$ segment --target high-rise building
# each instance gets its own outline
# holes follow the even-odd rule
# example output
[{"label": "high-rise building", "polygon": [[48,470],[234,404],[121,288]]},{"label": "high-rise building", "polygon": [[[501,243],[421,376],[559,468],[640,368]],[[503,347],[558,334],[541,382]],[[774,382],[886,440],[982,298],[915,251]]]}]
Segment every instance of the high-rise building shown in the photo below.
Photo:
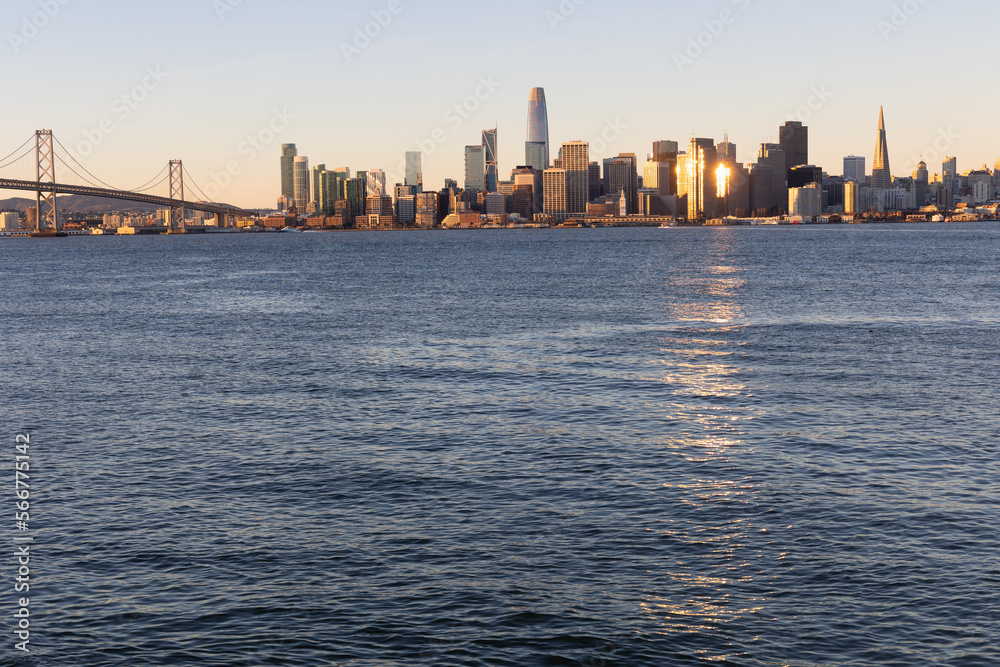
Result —
[{"label": "high-rise building", "polygon": [[482,145],[465,147],[465,176],[464,189],[470,193],[483,191],[485,183],[485,151]]},{"label": "high-rise building", "polygon": [[815,182],[803,187],[789,189],[789,210],[791,216],[815,217],[821,215],[823,211],[822,189],[822,185]]},{"label": "high-rise building", "polygon": [[305,214],[311,201],[310,194],[310,178],[308,157],[302,156],[296,156],[293,161],[294,173],[294,196],[297,212],[300,214]]},{"label": "high-rise building", "polygon": [[718,181],[717,183],[718,163],[717,151],[713,139],[699,138],[692,138],[683,159],[679,161],[679,197],[686,197],[686,216],[688,220],[700,220],[715,217],[717,213]]},{"label": "high-rise building", "polygon": [[786,155],[786,169],[809,164],[808,155],[808,128],[799,121],[789,121],[779,128],[779,142]]},{"label": "high-rise building", "polygon": [[422,161],[422,153],[418,151],[411,151],[405,153],[405,185],[415,187],[417,193],[422,192],[423,184]]},{"label": "high-rise building", "polygon": [[844,158],[844,170],[843,177],[845,181],[851,181],[863,185],[866,183],[867,176],[866,167],[866,158],[862,156],[848,156]]},{"label": "high-rise building", "polygon": [[295,144],[283,144],[280,151],[282,151],[280,160],[281,170],[281,196],[294,197],[295,188],[294,173],[294,160],[297,155],[297,149]]},{"label": "high-rise building", "polygon": [[676,157],[680,147],[676,141],[663,140],[653,142],[653,161],[660,162],[665,162],[676,161]]},{"label": "high-rise building", "polygon": [[386,176],[384,170],[380,169],[375,169],[367,171],[367,196],[384,195],[388,194]]},{"label": "high-rise building", "polygon": [[786,213],[788,202],[787,183],[788,173],[786,163],[786,157],[784,151],[779,144],[762,143],[758,153],[758,163],[763,162],[771,165],[771,183],[772,187],[770,201],[770,205],[766,207],[771,209],[770,215],[780,215]]},{"label": "high-rise building", "polygon": [[[522,214],[525,218],[531,220],[535,214],[544,211],[543,172],[535,170],[529,166],[521,166],[512,171],[512,179],[514,183],[515,211]],[[523,199],[528,191],[531,196],[531,205],[529,209]]]},{"label": "high-rise building", "polygon": [[752,167],[750,174],[750,206],[752,215],[767,217],[775,215],[780,212],[774,198],[774,191],[775,171],[772,165],[766,161],[759,160]]},{"label": "high-rise building", "polygon": [[845,179],[844,188],[844,212],[847,214],[855,214],[861,212],[861,202],[860,198],[861,192],[861,186],[858,181]]},{"label": "high-rise building", "polygon": [[543,176],[544,200],[544,213],[559,219],[564,219],[568,216],[567,203],[567,192],[568,182],[566,169],[551,168],[544,171]]},{"label": "high-rise building", "polygon": [[731,164],[735,164],[737,160],[736,155],[736,145],[730,142],[728,137],[728,133],[724,133],[724,141],[717,145],[717,153],[719,161]]},{"label": "high-rise building", "polygon": [[525,164],[539,171],[543,171],[550,166],[550,154],[549,131],[546,100],[543,88],[538,87],[531,90],[529,100],[528,120]]},{"label": "high-rise building", "polygon": [[892,181],[884,119],[884,114],[882,108],[880,108],[880,114],[877,145],[873,167],[871,189],[889,190],[892,186]]},{"label": "high-rise building", "polygon": [[914,183],[915,203],[918,208],[925,206],[927,202],[929,189],[929,173],[926,162],[920,161],[918,165],[918,169],[914,171],[912,175]]},{"label": "high-rise building", "polygon": [[484,186],[487,193],[497,192],[498,182],[497,139],[497,128],[490,130],[484,130],[482,140],[484,155],[484,163],[485,167],[484,176],[485,181]]},{"label": "high-rise building", "polygon": [[332,209],[331,193],[329,192],[328,181],[326,177],[327,170],[324,164],[313,166],[312,173],[312,200],[318,213],[326,213],[328,205]]},{"label": "high-rise building", "polygon": [[566,172],[566,204],[567,212],[572,215],[585,215],[589,192],[589,143],[581,141],[575,141],[562,144],[562,165]]}]

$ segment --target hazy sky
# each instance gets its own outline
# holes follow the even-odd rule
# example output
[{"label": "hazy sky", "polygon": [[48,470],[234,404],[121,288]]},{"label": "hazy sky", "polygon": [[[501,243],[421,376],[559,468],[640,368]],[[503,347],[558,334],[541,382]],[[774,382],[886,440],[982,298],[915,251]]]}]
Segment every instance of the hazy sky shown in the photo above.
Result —
[{"label": "hazy sky", "polygon": [[[995,33],[1000,6],[995,0],[839,0],[719,0],[704,2],[573,0],[484,2],[267,0],[5,0],[2,60],[8,94],[0,156],[11,152],[38,129],[51,128],[90,171],[116,187],[135,188],[154,176],[172,159],[183,159],[191,177],[222,200],[246,207],[272,207],[279,193],[279,144],[294,142],[312,165],[395,171],[403,152],[424,146],[424,183],[437,189],[448,176],[463,181],[463,146],[480,142],[482,129],[498,126],[501,176],[523,161],[528,92],[533,85],[546,88],[553,150],[566,140],[594,141],[591,160],[630,151],[645,157],[654,140],[730,136],[742,161],[753,161],[758,143],[777,139],[777,125],[799,115],[810,128],[810,161],[840,175],[844,155],[874,156],[879,105],[884,105],[893,175],[908,175],[923,154],[935,173],[945,153],[959,157],[959,170],[994,164],[1000,153],[996,124],[998,52]],[[377,35],[367,44],[356,35],[367,28]]]}]

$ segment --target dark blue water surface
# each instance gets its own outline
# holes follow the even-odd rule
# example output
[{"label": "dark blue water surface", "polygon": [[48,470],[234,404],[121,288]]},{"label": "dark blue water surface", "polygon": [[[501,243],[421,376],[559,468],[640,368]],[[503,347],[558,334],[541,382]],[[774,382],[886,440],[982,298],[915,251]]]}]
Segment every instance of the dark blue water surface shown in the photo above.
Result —
[{"label": "dark blue water surface", "polygon": [[[2,665],[393,666],[399,665],[684,666],[1000,665],[1000,224],[938,226],[242,235],[141,238],[0,239],[3,414],[7,556],[1,557]],[[32,436],[31,656],[14,650],[13,455],[18,432]]]}]

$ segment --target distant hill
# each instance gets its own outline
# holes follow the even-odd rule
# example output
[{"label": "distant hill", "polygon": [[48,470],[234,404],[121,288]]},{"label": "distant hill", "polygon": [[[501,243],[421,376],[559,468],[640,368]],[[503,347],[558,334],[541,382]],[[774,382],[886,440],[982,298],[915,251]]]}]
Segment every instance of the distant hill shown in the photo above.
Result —
[{"label": "distant hill", "polygon": [[[96,214],[123,212],[150,213],[163,207],[141,203],[79,195],[58,196],[58,208],[62,211],[68,213],[85,213],[92,212]],[[18,197],[0,200],[0,211],[14,211],[23,212],[29,207],[34,207],[36,203],[35,199]]]}]

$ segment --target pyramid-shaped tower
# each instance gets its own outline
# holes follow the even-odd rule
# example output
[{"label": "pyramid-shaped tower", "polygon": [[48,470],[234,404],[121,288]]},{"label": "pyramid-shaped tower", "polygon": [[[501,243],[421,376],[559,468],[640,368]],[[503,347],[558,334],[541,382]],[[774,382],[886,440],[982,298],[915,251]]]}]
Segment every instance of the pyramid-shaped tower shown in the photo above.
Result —
[{"label": "pyramid-shaped tower", "polygon": [[892,186],[892,179],[891,175],[883,110],[880,106],[880,114],[878,136],[878,140],[872,174],[872,182],[871,187],[874,189],[890,189]]}]

